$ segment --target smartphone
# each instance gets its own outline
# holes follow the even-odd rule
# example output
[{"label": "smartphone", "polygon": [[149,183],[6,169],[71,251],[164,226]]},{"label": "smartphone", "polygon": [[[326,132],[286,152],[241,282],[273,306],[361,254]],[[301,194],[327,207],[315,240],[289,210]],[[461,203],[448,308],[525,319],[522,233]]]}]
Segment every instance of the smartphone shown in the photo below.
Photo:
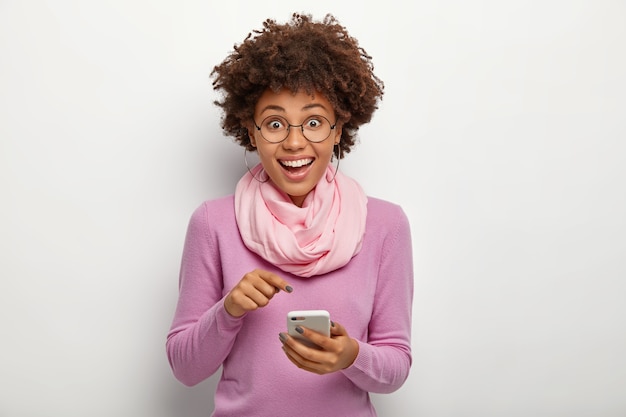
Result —
[{"label": "smartphone", "polygon": [[324,310],[303,310],[299,311],[292,311],[287,314],[287,322],[288,334],[310,347],[318,347],[313,343],[305,338],[294,329],[298,326],[302,326],[320,333],[326,336],[330,336],[330,315],[328,311]]}]

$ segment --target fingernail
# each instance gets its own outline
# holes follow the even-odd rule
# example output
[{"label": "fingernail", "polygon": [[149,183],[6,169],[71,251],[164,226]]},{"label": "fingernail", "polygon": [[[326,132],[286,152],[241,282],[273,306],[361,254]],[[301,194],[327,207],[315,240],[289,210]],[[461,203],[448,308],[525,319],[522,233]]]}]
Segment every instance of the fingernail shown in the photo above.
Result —
[{"label": "fingernail", "polygon": [[330,322],[332,327],[335,327],[335,323],[332,321]]},{"label": "fingernail", "polygon": [[293,292],[293,288],[292,287],[288,285],[288,286],[285,287],[285,290],[289,293]]},{"label": "fingernail", "polygon": [[295,329],[298,333],[303,334],[304,331],[302,327],[298,326]]},{"label": "fingernail", "polygon": [[286,337],[285,334],[281,333],[279,333],[279,338],[282,343],[284,343],[286,341]]}]

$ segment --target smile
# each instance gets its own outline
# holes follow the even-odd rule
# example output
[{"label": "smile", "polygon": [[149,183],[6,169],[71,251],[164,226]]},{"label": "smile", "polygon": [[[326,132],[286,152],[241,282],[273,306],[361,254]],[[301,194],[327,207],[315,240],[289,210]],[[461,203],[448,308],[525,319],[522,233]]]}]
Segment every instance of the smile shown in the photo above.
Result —
[{"label": "smile", "polygon": [[279,161],[282,166],[290,168],[299,168],[304,166],[309,165],[313,162],[313,158],[304,158],[306,159],[292,160],[283,160]]}]

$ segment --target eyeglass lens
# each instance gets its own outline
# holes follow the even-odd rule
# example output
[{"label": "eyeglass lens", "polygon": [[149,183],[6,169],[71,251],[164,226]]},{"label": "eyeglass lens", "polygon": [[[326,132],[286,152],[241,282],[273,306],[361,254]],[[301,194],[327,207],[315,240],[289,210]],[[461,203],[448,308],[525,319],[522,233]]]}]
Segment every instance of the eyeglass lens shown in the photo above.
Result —
[{"label": "eyeglass lens", "polygon": [[267,141],[274,143],[281,142],[287,138],[289,134],[290,128],[300,128],[303,135],[306,139],[312,142],[320,142],[329,137],[333,127],[329,120],[323,116],[315,115],[307,118],[301,125],[291,125],[283,116],[270,116],[264,119],[259,128],[262,135]]}]

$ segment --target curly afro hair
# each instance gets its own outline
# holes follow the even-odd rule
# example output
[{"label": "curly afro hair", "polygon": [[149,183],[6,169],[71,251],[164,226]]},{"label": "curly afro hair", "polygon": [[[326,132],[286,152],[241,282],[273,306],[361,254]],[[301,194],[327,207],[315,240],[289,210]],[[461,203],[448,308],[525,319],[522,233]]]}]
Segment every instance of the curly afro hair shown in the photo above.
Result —
[{"label": "curly afro hair", "polygon": [[357,131],[360,126],[370,121],[383,95],[384,84],[373,72],[374,67],[370,56],[335,18],[329,14],[320,22],[314,22],[311,16],[294,13],[287,24],[279,24],[268,18],[263,24],[263,29],[252,31],[240,45],[235,45],[232,53],[220,64],[215,66],[211,74],[214,89],[222,92],[222,99],[214,101],[224,112],[221,124],[226,134],[233,136],[240,145],[252,151],[252,147],[245,124],[252,119],[257,101],[268,88],[278,93],[283,87],[293,92],[320,93],[333,105],[339,121],[343,124],[342,135],[336,154],[341,159],[354,145]]}]

